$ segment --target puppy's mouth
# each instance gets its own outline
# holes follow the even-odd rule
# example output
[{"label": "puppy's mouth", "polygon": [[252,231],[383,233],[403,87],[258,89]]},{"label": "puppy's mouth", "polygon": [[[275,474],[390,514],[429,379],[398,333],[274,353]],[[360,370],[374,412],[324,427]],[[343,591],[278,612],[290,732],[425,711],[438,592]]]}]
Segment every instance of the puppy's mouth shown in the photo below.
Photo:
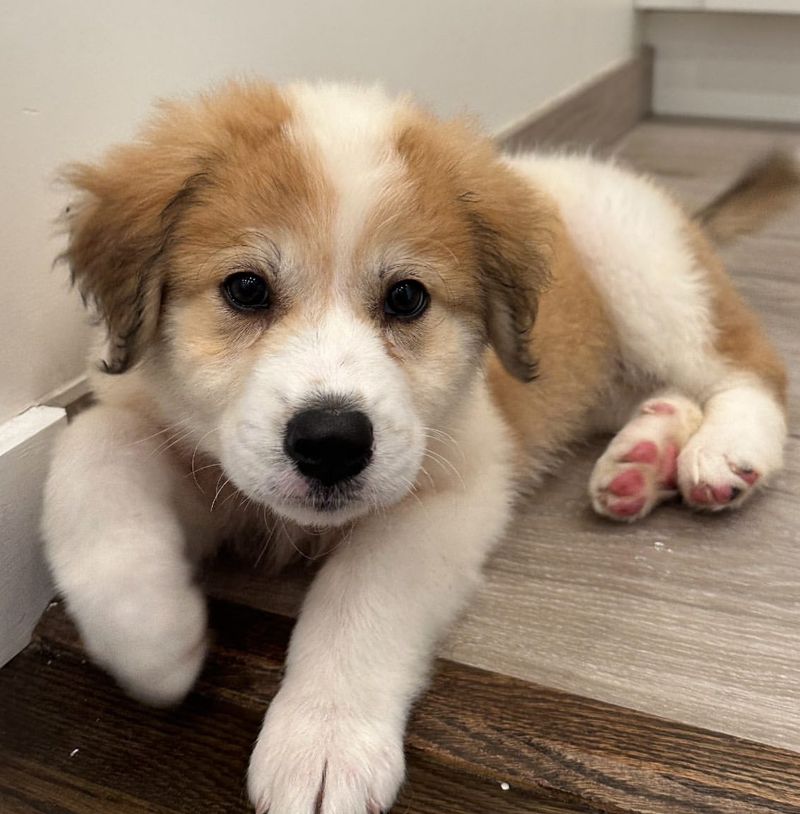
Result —
[{"label": "puppy's mouth", "polygon": [[301,525],[326,526],[337,526],[364,515],[370,506],[364,497],[362,484],[356,481],[327,486],[323,484],[304,479],[303,488],[283,493],[277,501],[271,501],[271,508],[278,514]]},{"label": "puppy's mouth", "polygon": [[354,504],[361,503],[360,496],[361,488],[354,484],[328,486],[311,483],[309,487],[309,492],[300,502],[308,508],[323,513],[334,513],[346,509]]}]

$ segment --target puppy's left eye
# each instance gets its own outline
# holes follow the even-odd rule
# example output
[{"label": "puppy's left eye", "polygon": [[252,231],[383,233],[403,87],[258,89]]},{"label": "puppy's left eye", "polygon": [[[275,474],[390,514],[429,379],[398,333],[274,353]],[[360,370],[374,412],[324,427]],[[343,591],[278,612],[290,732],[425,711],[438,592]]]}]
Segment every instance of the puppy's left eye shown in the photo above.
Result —
[{"label": "puppy's left eye", "polygon": [[249,311],[267,309],[270,304],[270,292],[267,282],[259,275],[253,272],[238,272],[228,276],[222,283],[222,290],[229,303],[238,310]]},{"label": "puppy's left eye", "polygon": [[410,319],[420,316],[427,308],[430,298],[427,290],[421,283],[415,280],[409,279],[394,284],[387,293],[384,303],[384,311],[387,315],[405,319]]}]

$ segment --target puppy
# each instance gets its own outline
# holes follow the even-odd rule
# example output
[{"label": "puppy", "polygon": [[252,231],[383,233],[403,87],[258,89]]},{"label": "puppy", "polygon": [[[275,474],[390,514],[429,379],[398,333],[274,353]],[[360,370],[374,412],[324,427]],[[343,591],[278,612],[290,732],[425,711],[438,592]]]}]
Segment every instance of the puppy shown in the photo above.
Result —
[{"label": "puppy", "polygon": [[47,486],[44,531],[50,564],[89,653],[132,694],[156,705],[176,702],[191,688],[205,657],[206,610],[192,569],[224,539],[234,538],[278,569],[298,550],[327,557],[309,592],[292,638],[282,687],[268,710],[249,768],[249,797],[261,814],[359,813],[389,810],[404,775],[403,732],[410,705],[424,684],[437,640],[458,614],[480,577],[482,564],[508,524],[517,485],[543,472],[566,445],[599,430],[618,432],[590,477],[591,503],[601,515],[631,522],[678,492],[691,507],[714,510],[739,506],[780,465],[786,428],[784,369],[697,227],[650,181],[584,156],[499,156],[488,141],[462,122],[444,122],[379,90],[330,85],[273,86],[235,83],[190,102],[165,103],[137,142],[115,149],[99,164],[72,167],[67,176],[79,195],[68,213],[69,244],[65,254],[77,287],[95,306],[108,332],[103,368],[91,375],[98,404],[77,418],[61,436]]}]

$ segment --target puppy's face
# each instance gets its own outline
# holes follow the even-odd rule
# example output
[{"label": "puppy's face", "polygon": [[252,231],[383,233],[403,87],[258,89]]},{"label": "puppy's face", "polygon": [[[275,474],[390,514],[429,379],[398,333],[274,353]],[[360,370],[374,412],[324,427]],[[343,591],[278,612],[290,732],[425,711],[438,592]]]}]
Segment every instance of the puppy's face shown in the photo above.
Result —
[{"label": "puppy's face", "polygon": [[78,167],[71,179],[86,194],[71,218],[72,239],[67,254],[80,287],[99,304],[113,339],[109,371],[124,373],[134,363],[158,382],[168,420],[189,426],[199,447],[217,459],[232,482],[245,494],[293,521],[320,526],[338,524],[401,499],[417,482],[430,435],[448,423],[480,367],[483,349],[490,340],[511,373],[525,379],[533,373],[527,344],[537,289],[548,264],[541,203],[493,155],[487,143],[462,126],[441,123],[377,92],[333,87],[296,87],[283,92],[261,86],[234,87],[194,104],[168,107],[140,144],[116,151],[102,167]]}]

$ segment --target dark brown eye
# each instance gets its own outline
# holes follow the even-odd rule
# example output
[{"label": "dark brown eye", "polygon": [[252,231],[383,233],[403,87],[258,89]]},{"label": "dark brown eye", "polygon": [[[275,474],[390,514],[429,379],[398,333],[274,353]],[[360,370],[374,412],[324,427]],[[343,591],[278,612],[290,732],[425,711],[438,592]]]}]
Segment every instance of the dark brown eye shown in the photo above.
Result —
[{"label": "dark brown eye", "polygon": [[246,311],[262,310],[268,308],[270,304],[270,292],[266,281],[259,275],[253,272],[238,272],[228,276],[222,283],[222,290],[228,302],[236,309]]},{"label": "dark brown eye", "polygon": [[419,281],[408,279],[394,284],[387,293],[384,303],[384,312],[390,316],[403,319],[412,319],[421,315],[427,308],[430,298],[426,289]]}]

